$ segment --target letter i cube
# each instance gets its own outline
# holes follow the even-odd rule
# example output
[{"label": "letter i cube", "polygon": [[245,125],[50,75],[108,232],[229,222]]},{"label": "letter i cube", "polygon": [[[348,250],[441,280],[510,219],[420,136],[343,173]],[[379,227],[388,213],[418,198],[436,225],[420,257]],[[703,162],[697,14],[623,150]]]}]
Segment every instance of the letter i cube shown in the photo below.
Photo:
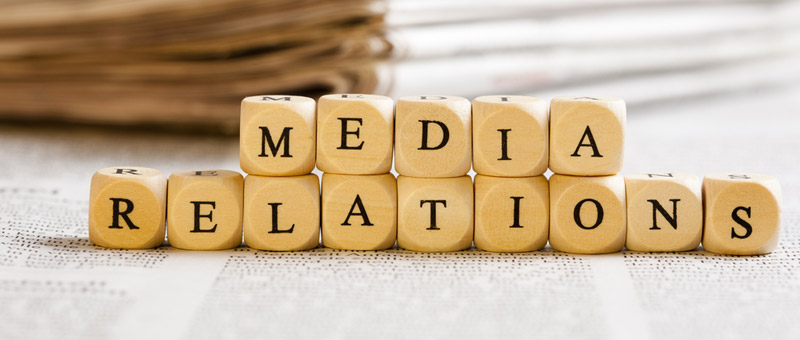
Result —
[{"label": "letter i cube", "polygon": [[168,209],[167,226],[168,242],[176,248],[198,250],[208,250],[229,249],[241,245],[242,239],[243,177],[238,172],[227,170],[210,170],[196,171],[175,172],[169,177],[168,192]]},{"label": "letter i cube", "polygon": [[719,254],[742,255],[755,255],[771,253],[776,247],[779,240],[781,216],[781,189],[778,180],[770,176],[755,174],[714,174],[704,177],[703,188],[705,219],[705,229],[702,243],[705,250]]},{"label": "letter i cube", "polygon": [[419,177],[456,177],[466,175],[470,168],[472,159],[471,108],[470,102],[466,99],[458,97],[436,96],[403,97],[397,101],[396,108],[395,141],[395,167],[399,175]]},{"label": "letter i cube", "polygon": [[89,235],[91,242],[97,245],[110,248],[134,249],[153,248],[159,246],[164,242],[167,181],[164,175],[156,169],[128,166],[103,168],[94,174],[91,181],[89,208]]},{"label": "letter i cube", "polygon": [[623,177],[617,175],[611,176],[583,177],[560,175],[556,174],[550,177],[550,245],[557,250],[570,253],[585,254],[597,254],[617,252],[623,248],[626,238],[626,214],[625,185]]},{"label": "letter i cube", "polygon": [[644,173],[625,177],[628,221],[626,246],[629,250],[640,251],[684,251],[696,249],[700,243],[703,231],[703,216],[701,192],[701,184],[699,178],[691,174],[669,173]]},{"label": "letter i cube", "polygon": [[547,170],[548,164],[549,124],[547,106],[543,100],[534,97],[518,96],[483,96],[475,99],[472,104],[473,116],[473,166],[476,172],[483,175],[510,177],[537,176],[542,174]]},{"label": "letter i cube", "polygon": [[248,174],[271,176],[282,176],[303,175],[311,172],[315,166],[316,150],[316,106],[313,99],[299,96],[271,95],[246,97],[241,104],[240,129],[240,167]]},{"label": "letter i cube", "polygon": [[383,96],[363,94],[335,94],[321,97],[318,104],[317,143],[317,168],[327,173],[350,174],[381,174],[390,172],[392,161],[394,122],[394,104],[391,98]]},{"label": "letter i cube", "polygon": [[537,250],[543,248],[547,243],[549,231],[549,194],[548,181],[544,176],[509,178],[475,175],[475,231],[474,240],[476,247],[487,251],[504,252],[523,252]]},{"label": "letter i cube", "polygon": [[319,245],[320,231],[320,186],[319,178],[314,173],[302,176],[272,177],[249,175],[245,178],[244,195],[245,202],[243,211],[244,225],[244,242],[250,247],[255,249],[279,251],[288,251],[305,250],[315,248]]},{"label": "letter i cube", "polygon": [[612,175],[618,173],[622,169],[624,149],[624,137],[626,121],[626,109],[624,101],[612,98],[592,97],[557,97],[551,100],[550,115],[550,156],[549,167],[554,173],[567,175],[586,176]]}]

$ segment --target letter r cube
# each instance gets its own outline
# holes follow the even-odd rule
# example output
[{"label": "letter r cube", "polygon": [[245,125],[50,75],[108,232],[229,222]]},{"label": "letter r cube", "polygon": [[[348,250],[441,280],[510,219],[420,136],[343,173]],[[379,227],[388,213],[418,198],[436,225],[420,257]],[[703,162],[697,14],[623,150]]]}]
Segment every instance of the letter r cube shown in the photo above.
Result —
[{"label": "letter r cube", "polygon": [[89,236],[92,243],[109,248],[134,249],[151,248],[159,246],[164,242],[167,181],[164,175],[156,169],[128,166],[103,168],[94,174],[91,181],[89,208]]}]

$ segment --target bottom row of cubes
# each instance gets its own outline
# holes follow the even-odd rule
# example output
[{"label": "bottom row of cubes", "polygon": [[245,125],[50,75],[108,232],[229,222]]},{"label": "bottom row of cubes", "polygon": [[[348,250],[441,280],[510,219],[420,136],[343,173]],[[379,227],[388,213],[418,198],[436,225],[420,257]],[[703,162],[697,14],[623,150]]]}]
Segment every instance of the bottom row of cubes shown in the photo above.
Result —
[{"label": "bottom row of cubes", "polygon": [[721,174],[706,176],[702,184],[695,175],[672,173],[653,173],[628,176],[575,177],[555,174],[549,180],[544,177],[505,178],[476,175],[474,185],[470,177],[442,178],[419,178],[390,175],[355,175],[323,174],[321,194],[319,179],[315,174],[289,177],[241,176],[238,172],[225,170],[185,171],[172,174],[168,181],[158,170],[138,167],[113,167],[100,170],[92,178],[89,221],[90,240],[97,245],[113,248],[149,248],[163,245],[165,230],[170,244],[176,248],[202,250],[226,249],[240,246],[242,239],[251,248],[279,251],[305,250],[318,247],[321,232],[323,245],[331,248],[357,250],[381,250],[397,246],[408,250],[432,252],[464,250],[473,246],[493,252],[526,252],[544,248],[549,240],[551,248],[570,253],[593,254],[616,252],[624,247],[638,251],[683,251],[696,249],[702,241],[705,249],[714,253],[745,255],[770,253],[778,244],[780,219],[780,186],[773,177],[753,174]]}]

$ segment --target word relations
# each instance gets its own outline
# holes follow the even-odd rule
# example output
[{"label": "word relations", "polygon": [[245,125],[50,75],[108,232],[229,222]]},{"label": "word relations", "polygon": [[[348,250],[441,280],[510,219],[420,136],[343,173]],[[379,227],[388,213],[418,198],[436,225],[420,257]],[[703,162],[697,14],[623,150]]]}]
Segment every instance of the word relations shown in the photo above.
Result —
[{"label": "word relations", "polygon": [[[597,254],[621,251],[670,252],[703,249],[719,254],[754,255],[770,253],[778,246],[781,215],[781,188],[775,177],[749,173],[720,173],[700,177],[674,171],[621,176],[626,124],[626,105],[621,99],[598,97],[556,97],[548,104],[539,98],[523,96],[481,96],[471,102],[461,97],[431,95],[400,98],[396,103],[389,97],[364,94],[331,94],[316,100],[302,96],[270,95],[247,97],[241,103],[240,164],[247,177],[233,170],[186,170],[165,177],[159,170],[135,166],[116,166],[98,170],[91,179],[88,235],[94,244],[110,248],[142,249],[161,246],[165,239],[176,248],[198,250],[230,249],[242,245],[270,251],[298,251],[320,246],[353,250],[380,250],[394,247],[423,252],[458,251],[474,247],[493,252],[529,252],[549,246],[559,251],[582,254]],[[549,179],[543,175],[548,168],[554,173]],[[323,172],[321,177],[311,172],[316,168]],[[467,175],[471,168],[477,173],[473,178]],[[399,176],[391,174],[392,163]]]}]

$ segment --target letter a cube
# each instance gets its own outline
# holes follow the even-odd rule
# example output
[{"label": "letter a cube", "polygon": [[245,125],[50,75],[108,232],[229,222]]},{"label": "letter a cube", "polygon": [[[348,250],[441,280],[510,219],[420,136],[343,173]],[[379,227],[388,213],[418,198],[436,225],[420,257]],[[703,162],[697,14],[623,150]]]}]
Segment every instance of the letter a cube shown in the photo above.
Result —
[{"label": "letter a cube", "polygon": [[470,102],[464,98],[448,96],[417,96],[400,98],[396,105],[395,144],[395,168],[400,175],[419,177],[456,177],[465,175],[470,169],[472,157],[471,114]]},{"label": "letter a cube", "polygon": [[726,173],[709,175],[704,178],[703,187],[705,218],[705,229],[702,243],[705,250],[719,254],[742,255],[754,255],[771,253],[776,247],[779,239],[781,216],[781,190],[779,182],[774,177],[757,174]]},{"label": "letter a cube", "polygon": [[626,109],[624,101],[620,99],[596,97],[557,97],[551,100],[550,113],[550,156],[549,167],[554,173],[567,175],[586,176],[612,175],[618,173],[622,169],[624,149],[624,139],[626,120]]},{"label": "letter a cube", "polygon": [[311,172],[315,166],[316,148],[316,106],[314,100],[306,97],[279,95],[248,96],[241,102],[240,131],[240,166],[247,174],[271,176],[282,176],[303,175]]},{"label": "letter a cube", "polygon": [[391,248],[395,243],[397,232],[397,205],[396,182],[395,178],[392,174],[372,175],[345,175],[324,173],[322,181],[322,241],[324,246],[337,249],[362,250],[377,250]]},{"label": "letter a cube", "polygon": [[109,248],[136,249],[151,248],[159,246],[164,242],[167,180],[159,170],[143,167],[121,166],[101,169],[94,174],[91,181],[89,208],[89,236],[92,243]]}]

